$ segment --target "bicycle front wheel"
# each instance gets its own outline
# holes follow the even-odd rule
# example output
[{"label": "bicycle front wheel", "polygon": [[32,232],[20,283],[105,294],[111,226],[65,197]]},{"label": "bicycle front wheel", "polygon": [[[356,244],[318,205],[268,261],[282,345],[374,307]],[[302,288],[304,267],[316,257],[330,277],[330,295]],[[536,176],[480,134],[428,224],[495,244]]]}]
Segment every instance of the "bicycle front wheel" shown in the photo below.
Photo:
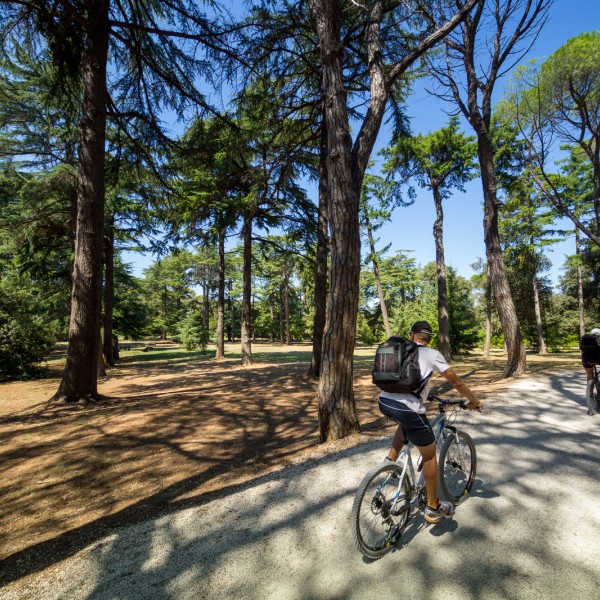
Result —
[{"label": "bicycle front wheel", "polygon": [[600,412],[600,384],[597,378],[593,379],[591,405],[588,400],[588,406],[592,412]]},{"label": "bicycle front wheel", "polygon": [[354,538],[358,547],[365,556],[375,559],[379,558],[392,549],[409,517],[410,513],[410,486],[407,475],[401,479],[402,468],[397,464],[392,462],[379,465],[370,471],[363,479],[356,493],[352,509],[352,518]]},{"label": "bicycle front wheel", "polygon": [[475,481],[477,462],[475,446],[471,437],[462,431],[449,435],[444,441],[440,449],[438,466],[439,470],[439,486],[441,494],[445,500],[449,501],[456,505],[466,498],[470,492]]}]

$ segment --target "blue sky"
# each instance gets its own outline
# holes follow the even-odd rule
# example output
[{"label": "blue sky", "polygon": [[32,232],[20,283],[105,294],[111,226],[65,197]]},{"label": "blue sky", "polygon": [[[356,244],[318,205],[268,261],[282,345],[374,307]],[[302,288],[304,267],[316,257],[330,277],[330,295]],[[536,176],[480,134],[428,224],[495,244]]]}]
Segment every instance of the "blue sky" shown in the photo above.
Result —
[{"label": "blue sky", "polygon": [[[469,278],[474,272],[470,267],[479,257],[484,258],[482,199],[481,181],[477,179],[467,185],[465,193],[457,192],[444,203],[444,238],[446,263],[456,269],[463,276]],[[411,254],[421,266],[435,259],[435,249],[432,234],[432,228],[435,218],[433,200],[428,190],[418,190],[416,202],[410,207],[398,209],[394,214],[392,221],[380,231],[380,245],[392,244],[391,250],[412,250]],[[525,59],[547,57],[569,39],[583,32],[600,29],[600,0],[556,0],[547,23],[535,45]],[[409,105],[413,133],[428,133],[446,125],[448,118],[443,103],[431,97],[423,90],[419,90],[410,98]],[[566,256],[574,253],[574,238],[549,247],[547,257],[554,263],[549,275],[555,285],[558,281]],[[496,89],[496,98],[501,98],[503,91],[503,82],[499,82]],[[385,145],[387,141],[382,134],[378,143]],[[564,229],[571,229],[570,222],[563,222]],[[464,127],[465,134],[472,135],[470,128]]]},{"label": "blue sky", "polygon": [[[463,276],[469,278],[473,273],[470,265],[486,255],[483,239],[481,182],[477,179],[467,185],[465,194],[458,192],[444,203],[444,238],[446,263],[454,268]],[[409,207],[396,209],[391,221],[378,232],[380,237],[379,248],[391,242],[390,253],[400,250],[409,251],[420,266],[436,259],[432,231],[435,216],[433,202],[428,190],[417,190],[416,202]],[[542,31],[535,45],[525,59],[546,57],[572,37],[586,31],[600,29],[600,0],[555,0],[548,23]],[[417,88],[409,100],[408,112],[413,133],[427,133],[446,125],[448,118],[447,110],[453,109],[440,101],[429,96],[423,88]],[[567,240],[549,248],[547,256],[554,264],[549,275],[556,285],[566,256],[574,252],[574,240]],[[142,269],[150,264],[152,257],[128,252],[122,257],[133,266],[135,275],[141,275]],[[389,143],[389,132],[384,126],[379,136],[376,151]],[[503,82],[498,82],[495,97],[500,98],[503,92]],[[465,127],[465,132],[471,136],[472,131]],[[566,223],[562,226],[568,230],[570,224]]]}]

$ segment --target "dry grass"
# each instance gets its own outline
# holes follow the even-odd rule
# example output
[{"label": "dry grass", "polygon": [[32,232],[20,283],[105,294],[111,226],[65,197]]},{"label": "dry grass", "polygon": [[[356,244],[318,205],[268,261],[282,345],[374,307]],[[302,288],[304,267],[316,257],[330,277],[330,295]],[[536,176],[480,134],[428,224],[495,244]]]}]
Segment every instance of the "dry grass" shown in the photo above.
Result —
[{"label": "dry grass", "polygon": [[[47,402],[59,386],[61,356],[49,363],[55,374],[44,380],[0,384],[0,433],[3,473],[0,491],[0,584],[41,569],[69,555],[114,528],[194,504],[201,504],[232,490],[236,485],[286,464],[305,460],[364,441],[366,436],[389,434],[374,401],[378,391],[369,383],[373,348],[356,349],[355,382],[356,405],[364,432],[335,443],[317,445],[316,382],[305,375],[310,359],[310,346],[253,346],[256,365],[244,369],[239,364],[239,346],[227,347],[228,358],[222,361],[209,360],[206,354],[183,352],[166,343],[149,352],[125,351],[120,362],[99,385],[104,399],[88,408]],[[493,395],[509,385],[501,377],[505,356],[498,352],[488,359],[473,355],[455,360],[454,368],[477,394],[493,403]],[[582,368],[578,353],[528,357],[529,376]],[[444,380],[433,381],[437,393],[449,391]]]}]

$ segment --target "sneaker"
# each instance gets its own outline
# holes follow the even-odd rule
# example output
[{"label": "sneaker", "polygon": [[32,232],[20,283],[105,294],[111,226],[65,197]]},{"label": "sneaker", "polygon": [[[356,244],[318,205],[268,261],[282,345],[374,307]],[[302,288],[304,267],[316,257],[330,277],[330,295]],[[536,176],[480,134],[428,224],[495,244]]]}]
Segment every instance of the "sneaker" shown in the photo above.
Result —
[{"label": "sneaker", "polygon": [[596,411],[591,410],[593,409],[588,409],[587,414],[589,416],[594,416],[596,413],[597,415]]},{"label": "sneaker", "polygon": [[448,518],[452,517],[455,513],[455,509],[453,505],[449,502],[441,501],[437,509],[432,508],[427,505],[425,510],[424,515],[425,520],[429,523],[435,524],[440,522],[442,518]]}]

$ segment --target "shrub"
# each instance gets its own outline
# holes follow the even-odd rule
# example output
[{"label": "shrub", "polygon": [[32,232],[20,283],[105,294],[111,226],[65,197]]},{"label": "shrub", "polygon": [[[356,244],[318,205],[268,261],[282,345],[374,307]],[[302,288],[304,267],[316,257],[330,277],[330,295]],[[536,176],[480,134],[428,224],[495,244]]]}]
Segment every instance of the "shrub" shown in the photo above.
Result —
[{"label": "shrub", "polygon": [[209,336],[207,328],[203,324],[201,315],[198,311],[190,310],[179,326],[178,335],[178,339],[186,350],[190,351],[199,347],[204,351],[209,341]]},{"label": "shrub", "polygon": [[54,345],[55,341],[55,333],[42,317],[36,314],[34,299],[29,293],[22,290],[13,290],[5,286],[0,286],[0,380],[14,379],[31,377],[39,372],[37,365]]}]

